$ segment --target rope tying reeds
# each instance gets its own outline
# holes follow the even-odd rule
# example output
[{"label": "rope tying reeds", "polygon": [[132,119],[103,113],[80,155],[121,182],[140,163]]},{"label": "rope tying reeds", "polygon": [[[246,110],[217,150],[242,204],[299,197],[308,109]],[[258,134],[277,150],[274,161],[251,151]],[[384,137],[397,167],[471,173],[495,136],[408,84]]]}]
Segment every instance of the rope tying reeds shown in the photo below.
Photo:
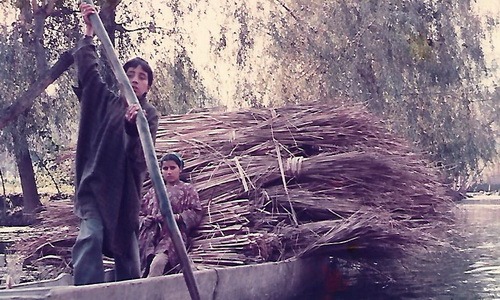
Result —
[{"label": "rope tying reeds", "polygon": [[300,156],[294,156],[296,157],[291,157],[287,158],[285,172],[288,176],[293,177],[299,177],[301,173],[302,168],[302,164],[304,160],[304,157]]}]

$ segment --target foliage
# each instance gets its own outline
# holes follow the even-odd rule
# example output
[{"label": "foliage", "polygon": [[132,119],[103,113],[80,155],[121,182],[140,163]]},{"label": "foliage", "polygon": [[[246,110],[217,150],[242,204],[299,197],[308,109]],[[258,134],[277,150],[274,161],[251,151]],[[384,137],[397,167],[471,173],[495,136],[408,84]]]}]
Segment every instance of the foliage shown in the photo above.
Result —
[{"label": "foliage", "polygon": [[[6,2],[18,22],[11,25],[2,24],[5,33],[0,39],[0,54],[6,58],[6,69],[0,73],[0,90],[4,91],[0,104],[0,109],[5,108],[16,100],[40,74],[47,70],[48,66],[57,59],[62,52],[73,47],[76,41],[81,35],[81,20],[73,1],[58,0],[41,3],[26,1]],[[30,156],[38,173],[37,180],[39,186],[47,175],[56,183],[64,184],[72,180],[70,175],[60,176],[66,169],[53,163],[70,144],[74,142],[77,123],[78,105],[72,89],[75,74],[71,71],[62,76],[44,93],[38,97],[31,109],[10,126],[1,131],[2,150],[13,154],[21,150],[19,143],[13,143],[13,137],[21,136],[28,139]],[[189,59],[180,55],[175,72],[177,82],[183,82],[183,87],[189,86],[192,75],[183,76],[184,71],[193,73],[189,66]],[[132,52],[139,47],[125,41],[129,38],[123,26],[116,28],[124,33],[119,40],[124,47],[120,51],[122,58],[124,53]],[[118,5],[120,1],[103,1],[99,3],[103,9]],[[189,99],[183,99],[183,113],[191,107]],[[196,94],[200,85],[195,85],[191,90]],[[125,4],[122,11],[126,16],[129,11]],[[179,95],[184,94],[177,89]],[[10,10],[5,6],[5,11]],[[166,75],[170,75],[168,69]],[[23,149],[26,153],[29,149]]]},{"label": "foliage", "polygon": [[[17,22],[4,26],[4,38],[1,42],[3,50],[9,53],[5,71],[2,75],[1,83],[5,98],[0,100],[0,108],[4,108],[17,101],[34,81],[48,70],[49,64],[57,59],[60,50],[67,48],[69,31],[61,28],[69,28],[76,25],[73,10],[64,6],[62,1],[46,1],[42,4],[35,1],[17,1],[8,4]],[[75,103],[69,100],[59,86],[53,85],[50,89],[40,95],[32,95],[38,97],[32,107],[8,127],[2,130],[2,139],[9,139],[12,143],[5,143],[2,150],[7,151],[16,158],[16,162],[23,190],[25,212],[29,213],[40,205],[40,201],[36,179],[35,169],[32,161],[39,158],[41,154],[55,149],[46,146],[53,145],[61,146],[68,143],[69,138],[75,127]]]},{"label": "foliage", "polygon": [[[432,156],[435,162],[445,170],[451,179],[458,181],[472,178],[497,156],[499,93],[495,88],[488,89],[484,83],[494,81],[495,70],[487,68],[482,46],[483,38],[494,39],[488,33],[498,25],[498,19],[490,15],[482,25],[469,0],[456,2],[423,0],[384,1],[265,1],[237,2],[225,0],[135,2],[135,1],[97,1],[103,10],[112,9],[109,19],[120,61],[138,55],[150,61],[155,71],[155,84],[148,98],[164,114],[188,112],[192,109],[222,105],[229,108],[274,106],[316,100],[328,102],[332,99],[351,98],[364,103],[383,118],[389,120],[393,129],[407,137]],[[5,107],[31,83],[42,54],[49,65],[57,59],[59,53],[73,46],[80,35],[82,23],[74,1],[61,0],[43,2],[56,4],[43,21],[42,51],[36,45],[36,22],[28,12],[32,1],[2,1],[8,5],[20,21],[16,27],[5,26],[0,42],[0,51],[10,59],[16,59],[10,71],[0,74],[0,90],[4,91],[0,107]],[[41,157],[52,157],[55,151],[74,141],[78,107],[70,86],[74,85],[74,74],[70,72],[57,82],[50,93],[41,96],[26,118],[27,132],[33,151]],[[0,133],[3,145],[12,145],[5,130]]]},{"label": "foliage", "polygon": [[124,1],[117,12],[118,32],[116,42],[120,57],[124,61],[134,56],[145,57],[152,65],[154,69],[154,84],[148,96],[149,101],[153,103],[163,115],[185,113],[193,109],[216,106],[218,102],[214,96],[210,95],[205,83],[187,48],[192,47],[195,43],[180,25],[185,15],[181,4],[176,1],[163,3],[159,5],[150,3],[141,3]]},{"label": "foliage", "polygon": [[485,106],[480,102],[488,97],[487,89],[481,84],[487,74],[480,39],[483,33],[480,22],[473,13],[470,1],[444,2],[407,0],[403,1],[373,1],[353,2],[295,1],[283,5],[283,10],[272,18],[269,25],[274,42],[274,54],[277,59],[284,102],[296,102],[305,99],[328,99],[340,95],[366,102],[372,109],[391,121],[394,129],[409,137],[421,148],[427,151],[452,179],[472,176],[496,156],[493,122],[498,119],[485,119],[486,113],[493,109],[498,112],[498,107]]},{"label": "foliage", "polygon": [[408,137],[417,147],[426,151],[451,179],[465,185],[464,179],[471,179],[497,156],[495,133],[498,129],[498,100],[493,97],[484,82],[491,81],[494,71],[487,68],[482,48],[483,36],[496,25],[496,19],[490,16],[485,27],[474,11],[472,1],[442,2],[424,0],[386,1],[259,1],[258,2],[206,1],[170,2],[164,16],[171,34],[166,41],[156,41],[155,45],[167,52],[178,48],[191,54],[193,65],[198,71],[200,80],[207,88],[207,92],[229,108],[271,106],[315,100],[329,101],[339,96],[354,99],[367,104],[374,111],[390,122],[394,130]]}]

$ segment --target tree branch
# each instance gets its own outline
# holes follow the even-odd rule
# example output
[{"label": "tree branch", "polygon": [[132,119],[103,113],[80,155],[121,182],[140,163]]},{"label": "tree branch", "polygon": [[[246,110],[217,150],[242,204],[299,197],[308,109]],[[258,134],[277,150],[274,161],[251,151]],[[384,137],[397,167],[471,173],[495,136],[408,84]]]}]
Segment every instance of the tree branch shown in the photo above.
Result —
[{"label": "tree branch", "polygon": [[156,26],[152,23],[148,26],[141,27],[132,29],[128,29],[124,27],[124,23],[117,23],[116,26],[115,31],[122,33],[127,33],[139,31],[144,30],[146,30],[150,32],[155,32],[158,30],[165,30],[167,35],[170,35],[174,33],[174,29],[167,30],[167,28],[162,27],[158,27]]},{"label": "tree branch", "polygon": [[47,15],[49,15],[53,12],[55,7],[55,2],[57,1],[53,0],[49,0],[45,7],[45,11]]},{"label": "tree branch", "polygon": [[293,17],[296,21],[300,21],[299,20],[297,17],[290,8],[287,7],[282,1],[278,0],[275,1],[277,2]]},{"label": "tree branch", "polygon": [[105,0],[101,7],[101,9],[109,9],[115,11],[117,6],[123,1],[121,0],[107,0],[106,2]]},{"label": "tree branch", "polygon": [[77,10],[71,9],[67,7],[61,7],[57,9],[53,9],[48,15],[51,17],[63,17],[67,15],[71,15],[80,12]]},{"label": "tree branch", "polygon": [[0,113],[0,130],[5,127],[13,121],[21,114],[31,108],[36,98],[65,71],[73,64],[74,60],[72,53],[73,49],[66,51],[61,55],[56,63],[47,71],[39,76],[37,80],[18,98],[16,102],[4,109]]},{"label": "tree branch", "polygon": [[33,14],[35,14],[38,9],[38,7],[37,0],[32,0],[31,2],[32,10]]}]

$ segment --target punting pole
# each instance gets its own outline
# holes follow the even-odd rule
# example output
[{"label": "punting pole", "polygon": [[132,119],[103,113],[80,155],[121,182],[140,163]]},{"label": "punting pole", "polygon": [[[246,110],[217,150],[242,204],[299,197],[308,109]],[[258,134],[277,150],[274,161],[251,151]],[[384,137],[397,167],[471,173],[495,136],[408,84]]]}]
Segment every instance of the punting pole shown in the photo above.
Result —
[{"label": "punting pole", "polygon": [[[198,288],[182,238],[174,217],[157,161],[153,141],[151,137],[147,120],[141,108],[138,113],[136,122],[147,166],[152,182],[160,203],[160,209],[169,229],[176,250],[179,255],[185,281],[192,299],[196,300],[200,299]],[[120,87],[121,91],[126,98],[129,105],[134,104],[140,104],[131,86],[128,78],[118,58],[115,50],[100,18],[98,14],[92,14],[89,18],[92,24],[95,33],[101,41],[107,56]],[[84,2],[93,5],[92,0],[81,0]]]}]

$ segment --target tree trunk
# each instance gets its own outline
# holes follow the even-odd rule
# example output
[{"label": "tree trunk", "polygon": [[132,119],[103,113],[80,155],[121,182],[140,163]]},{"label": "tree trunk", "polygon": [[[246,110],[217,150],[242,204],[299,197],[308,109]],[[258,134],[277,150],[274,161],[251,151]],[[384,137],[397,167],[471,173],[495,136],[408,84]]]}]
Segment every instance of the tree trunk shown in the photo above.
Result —
[{"label": "tree trunk", "polygon": [[26,137],[23,133],[25,126],[24,120],[20,120],[17,125],[17,127],[13,126],[12,135],[15,149],[15,158],[21,182],[24,206],[24,214],[28,216],[32,215],[37,208],[41,206],[40,198],[37,189],[33,167],[33,166]]},{"label": "tree trunk", "polygon": [[29,109],[33,104],[36,98],[65,71],[73,64],[74,60],[71,49],[63,53],[55,64],[47,71],[39,76],[37,80],[12,104],[6,108],[0,111],[0,130],[9,124],[21,114]]},{"label": "tree trunk", "polygon": [[2,196],[3,201],[2,206],[2,212],[1,217],[5,217],[6,214],[7,204],[6,202],[7,200],[6,192],[5,183],[2,170],[0,168],[0,179],[2,184],[2,188],[3,194],[2,192],[3,198]]},{"label": "tree trunk", "polygon": [[48,69],[48,64],[46,52],[44,46],[43,36],[46,17],[47,17],[45,10],[41,8],[37,8],[34,12],[34,30],[33,37],[34,35],[33,44],[34,52],[36,57],[37,67],[37,76],[44,72]]}]

